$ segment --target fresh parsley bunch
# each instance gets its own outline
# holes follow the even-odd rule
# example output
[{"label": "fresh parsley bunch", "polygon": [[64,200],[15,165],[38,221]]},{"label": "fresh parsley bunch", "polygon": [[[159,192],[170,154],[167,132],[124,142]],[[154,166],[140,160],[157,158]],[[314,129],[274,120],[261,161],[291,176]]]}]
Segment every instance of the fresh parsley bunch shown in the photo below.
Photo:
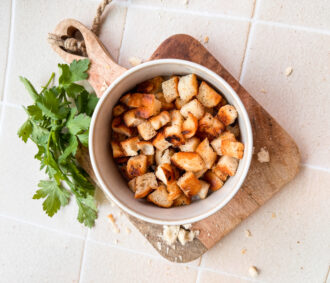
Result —
[{"label": "fresh parsley bunch", "polygon": [[54,77],[54,72],[45,87],[44,86],[39,94],[27,78],[19,77],[35,103],[24,108],[29,117],[19,130],[18,135],[25,143],[29,139],[37,145],[39,151],[35,156],[41,163],[40,171],[44,168],[50,180],[41,180],[37,186],[41,188],[34,194],[33,199],[44,199],[43,206],[44,211],[51,217],[62,207],[68,204],[71,196],[74,195],[79,209],[77,220],[89,227],[93,226],[98,213],[94,196],[95,189],[88,176],[76,161],[75,154],[80,146],[88,147],[88,138],[91,116],[98,101],[97,97],[75,82],[87,79],[88,75],[89,59],[74,61],[69,65],[65,64],[58,64],[61,73],[57,86],[49,87]]}]

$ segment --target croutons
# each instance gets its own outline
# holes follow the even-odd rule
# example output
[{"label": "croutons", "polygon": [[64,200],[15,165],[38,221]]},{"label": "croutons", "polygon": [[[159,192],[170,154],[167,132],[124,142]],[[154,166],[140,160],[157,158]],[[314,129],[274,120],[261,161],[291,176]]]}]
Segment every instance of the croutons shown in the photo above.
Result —
[{"label": "croutons", "polygon": [[162,83],[162,87],[164,96],[166,101],[167,102],[169,103],[173,101],[178,97],[179,97],[178,86],[179,79],[176,75],[168,80]]},{"label": "croutons", "polygon": [[204,175],[203,179],[204,178],[210,185],[210,189],[213,191],[216,191],[220,189],[223,185],[222,179],[221,181],[213,172],[209,171],[207,171]]},{"label": "croutons", "polygon": [[238,115],[237,111],[234,106],[228,104],[224,106],[223,106],[220,108],[218,113],[217,114],[218,119],[226,126],[232,124],[236,119]]},{"label": "croutons", "polygon": [[185,194],[181,194],[180,196],[173,201],[173,206],[178,206],[189,205],[191,202],[191,198],[186,196]]},{"label": "croutons", "polygon": [[175,166],[186,171],[190,171],[195,172],[199,171],[205,168],[205,164],[203,160],[199,154],[194,152],[176,152],[171,158],[171,160]]},{"label": "croutons", "polygon": [[188,114],[188,118],[183,122],[182,129],[182,133],[185,139],[188,139],[194,136],[198,128],[198,120],[194,115],[189,112]]},{"label": "croutons", "polygon": [[140,107],[136,109],[135,115],[140,118],[147,119],[151,117],[152,116],[156,115],[160,112],[161,106],[161,102],[157,100],[155,100],[154,104],[150,106]]},{"label": "croutons", "polygon": [[135,156],[130,158],[127,163],[127,176],[131,179],[135,177],[140,176],[146,173],[147,171],[147,158],[146,156],[141,154],[142,155]]},{"label": "croutons", "polygon": [[221,150],[224,156],[225,155],[230,156],[238,159],[242,159],[243,158],[244,150],[244,145],[240,142],[227,140],[223,140],[222,143]]},{"label": "croutons", "polygon": [[181,108],[180,113],[186,118],[188,118],[188,114],[189,112],[195,116],[198,120],[202,118],[204,115],[204,108],[200,102],[196,99],[193,100],[186,104]]},{"label": "croutons", "polygon": [[159,76],[153,78],[148,80],[141,83],[136,86],[136,91],[142,93],[156,93],[160,91],[161,91],[161,86],[163,81],[164,81],[163,77]]},{"label": "croutons", "polygon": [[199,144],[196,150],[197,153],[203,158],[206,168],[211,169],[213,165],[216,160],[217,156],[216,151],[215,153],[209,143],[208,139],[206,138]]},{"label": "croutons", "polygon": [[183,134],[182,136],[182,131],[180,126],[176,125],[173,125],[169,127],[166,127],[164,133],[166,141],[170,142],[173,146],[177,147],[183,144],[184,144],[185,140]]},{"label": "croutons", "polygon": [[204,181],[200,180],[201,188],[199,192],[198,191],[198,195],[200,199],[205,199],[208,193],[209,187],[210,189],[210,184]]},{"label": "croutons", "polygon": [[198,194],[202,186],[201,183],[197,177],[191,172],[186,172],[185,174],[181,176],[177,182],[178,185],[185,195],[189,197]]},{"label": "croutons", "polygon": [[123,115],[123,119],[125,123],[128,127],[135,127],[144,122],[144,119],[138,118],[136,115],[137,109],[133,109],[128,111]]},{"label": "croutons", "polygon": [[214,118],[211,114],[207,113],[203,116],[203,117],[199,122],[198,131],[201,137],[205,138],[206,137],[210,140],[212,140],[220,135],[221,133],[225,128],[223,124],[216,118]]},{"label": "croutons", "polygon": [[131,190],[131,191],[135,193],[136,191],[136,178],[131,179],[128,183],[128,185]]},{"label": "croutons", "polygon": [[216,166],[221,172],[230,176],[234,176],[236,172],[238,165],[238,160],[235,158],[228,156],[222,156],[219,160]]},{"label": "croutons", "polygon": [[167,185],[175,181],[175,172],[171,165],[166,163],[158,166],[155,173],[156,177],[166,185]]},{"label": "croutons", "polygon": [[157,130],[164,126],[168,123],[170,122],[171,118],[169,112],[165,111],[162,112],[156,116],[152,117],[149,121],[154,129]]},{"label": "croutons", "polygon": [[221,171],[219,167],[216,165],[212,168],[212,172],[222,181],[225,182],[227,180],[228,176],[229,175]]},{"label": "croutons", "polygon": [[175,105],[176,109],[180,110],[187,102],[188,101],[185,101],[179,98],[178,97],[175,101]]},{"label": "croutons", "polygon": [[149,140],[154,137],[157,133],[154,129],[149,121],[146,121],[141,124],[137,126],[138,131],[141,136],[144,140]]},{"label": "croutons", "polygon": [[113,119],[112,124],[112,130],[117,133],[122,134],[126,136],[131,137],[133,133],[133,130],[127,127],[122,121],[120,117],[117,117]]},{"label": "croutons", "polygon": [[154,154],[152,155],[146,155],[147,157],[147,167],[154,165],[155,159],[155,155]]},{"label": "croutons", "polygon": [[178,89],[180,97],[180,99],[185,100],[183,101],[188,101],[192,99],[192,97],[196,96],[198,92],[198,83],[197,78],[195,74],[190,74],[180,78],[178,85]]},{"label": "croutons", "polygon": [[222,98],[218,93],[205,82],[204,81],[200,83],[199,90],[197,97],[197,98],[203,105],[203,106],[211,108],[212,107],[216,107],[214,106],[218,105]]},{"label": "croutons", "polygon": [[140,141],[137,143],[137,147],[139,151],[140,149],[142,153],[146,155],[153,155],[155,151],[154,152],[154,147],[152,143],[147,141]]},{"label": "croutons", "polygon": [[203,169],[199,171],[193,173],[195,174],[195,175],[198,179],[203,177],[205,172],[209,170],[206,168]]},{"label": "croutons", "polygon": [[142,198],[148,195],[153,189],[157,189],[158,185],[155,174],[153,173],[146,173],[146,174],[139,176],[136,179],[136,185],[135,198]]},{"label": "croutons", "polygon": [[112,141],[111,143],[113,155],[114,158],[117,158],[125,156],[125,154],[120,145],[119,142]]},{"label": "croutons", "polygon": [[168,200],[175,200],[181,196],[183,194],[181,190],[177,184],[178,183],[174,181],[174,182],[169,183],[167,186],[168,196]]},{"label": "croutons", "polygon": [[171,125],[175,125],[181,127],[182,127],[184,120],[184,119],[179,110],[174,110],[172,111],[171,112]]},{"label": "croutons", "polygon": [[185,152],[195,152],[200,142],[199,138],[195,137],[192,137],[192,138],[185,140],[185,142],[184,144],[179,146],[180,151]]},{"label": "croutons", "polygon": [[128,139],[124,141],[120,142],[120,144],[123,149],[126,156],[136,156],[138,153],[138,148],[137,143],[140,141],[138,137],[134,137],[129,139]]},{"label": "croutons", "polygon": [[117,117],[123,114],[127,109],[127,107],[126,106],[122,104],[120,104],[116,105],[113,109],[113,116],[116,117]]},{"label": "croutons", "polygon": [[158,150],[163,151],[172,145],[172,144],[168,142],[165,138],[165,136],[164,131],[160,131],[162,132],[158,132],[157,136],[154,138],[152,142],[153,146],[157,148]]},{"label": "croutons", "polygon": [[171,207],[173,203],[173,201],[168,199],[168,193],[165,187],[166,186],[160,185],[155,191],[148,195],[147,200],[154,203],[155,204],[160,207],[167,208]]},{"label": "croutons", "polygon": [[213,148],[216,152],[219,155],[223,155],[221,148],[222,148],[222,142],[225,140],[236,141],[234,134],[228,131],[226,131],[217,138],[212,141],[211,144]]},{"label": "croutons", "polygon": [[171,157],[173,156],[174,152],[175,151],[171,148],[165,150],[164,151],[156,150],[155,156],[155,160],[157,165],[164,164],[166,163],[169,164],[171,163]]},{"label": "croutons", "polygon": [[162,106],[162,110],[171,110],[175,108],[174,104],[172,103],[170,103],[166,102],[164,95],[162,92],[159,92],[155,94],[155,97],[161,102]]}]

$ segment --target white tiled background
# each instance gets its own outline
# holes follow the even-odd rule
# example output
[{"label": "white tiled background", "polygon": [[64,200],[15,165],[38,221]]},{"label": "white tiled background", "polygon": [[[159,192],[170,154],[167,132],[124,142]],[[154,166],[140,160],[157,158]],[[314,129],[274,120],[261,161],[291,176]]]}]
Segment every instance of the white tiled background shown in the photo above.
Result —
[{"label": "white tiled background", "polygon": [[[98,0],[58,0],[54,1],[32,0],[0,0],[0,9],[0,196],[0,282],[222,282],[245,282],[251,280],[265,282],[329,282],[330,246],[330,18],[330,0],[189,0],[123,0],[115,2],[106,12],[100,37],[114,58],[125,67],[129,67],[128,58],[134,56],[146,60],[160,43],[174,33],[187,33],[201,40],[207,35],[210,41],[204,44],[292,136],[300,147],[302,158],[302,168],[296,179],[201,258],[189,264],[177,264],[165,262],[118,210],[110,205],[98,191],[99,215],[95,228],[88,231],[76,221],[76,208],[73,202],[50,220],[41,210],[41,201],[31,200],[39,179],[44,177],[33,157],[36,151],[32,144],[25,145],[16,136],[17,130],[26,118],[20,106],[32,102],[18,80],[19,75],[27,76],[35,85],[42,85],[61,60],[46,43],[46,36],[61,19],[68,17],[78,19],[89,27],[98,4]],[[112,212],[116,218],[121,231],[118,235],[113,233],[107,217]],[[257,278],[249,277],[248,268],[253,264],[261,271]],[[293,67],[293,73],[288,78],[284,72],[287,67]],[[253,235],[247,239],[244,232],[248,228]]]}]

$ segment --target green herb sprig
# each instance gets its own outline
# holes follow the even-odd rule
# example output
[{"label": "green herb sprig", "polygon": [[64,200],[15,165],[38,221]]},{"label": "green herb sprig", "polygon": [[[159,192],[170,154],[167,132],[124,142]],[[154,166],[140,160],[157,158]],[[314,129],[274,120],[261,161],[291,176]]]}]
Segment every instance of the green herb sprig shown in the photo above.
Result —
[{"label": "green herb sprig", "polygon": [[61,74],[58,81],[58,86],[49,87],[55,76],[54,72],[46,85],[39,94],[27,78],[19,77],[35,103],[24,108],[29,117],[18,131],[18,136],[26,143],[29,138],[38,146],[38,152],[35,156],[41,163],[40,171],[44,169],[50,180],[41,180],[38,185],[40,189],[34,194],[33,199],[43,199],[43,209],[51,218],[62,207],[66,206],[69,202],[71,195],[74,196],[79,209],[77,220],[89,227],[93,226],[97,217],[97,209],[94,194],[95,189],[87,174],[78,164],[75,155],[80,145],[88,148],[88,136],[91,117],[98,100],[94,93],[89,93],[83,86],[74,83],[88,78],[87,71],[90,63],[88,59],[73,61],[70,65],[64,64],[58,64]]}]

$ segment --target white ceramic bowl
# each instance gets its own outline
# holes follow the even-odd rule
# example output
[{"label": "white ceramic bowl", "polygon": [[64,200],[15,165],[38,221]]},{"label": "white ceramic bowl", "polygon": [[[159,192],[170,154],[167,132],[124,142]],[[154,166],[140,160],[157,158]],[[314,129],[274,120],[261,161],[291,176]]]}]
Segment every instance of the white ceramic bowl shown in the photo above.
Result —
[{"label": "white ceramic bowl", "polygon": [[[164,59],[147,62],[130,69],[113,82],[106,91],[100,100],[93,115],[91,123],[89,139],[89,148],[92,166],[98,180],[104,193],[125,211],[135,217],[148,222],[164,225],[174,225],[185,224],[195,222],[205,218],[219,210],[232,199],[241,186],[248,172],[252,155],[253,140],[251,127],[248,115],[241,101],[235,91],[220,77],[215,73],[208,69],[198,64],[187,61],[175,59]],[[200,79],[204,80],[220,91],[230,104],[234,105],[238,112],[238,120],[241,133],[241,139],[245,146],[243,159],[240,160],[236,175],[229,178],[221,189],[213,193],[203,200],[194,201],[189,206],[175,207],[167,209],[158,207],[143,200],[134,199],[134,195],[128,187],[126,182],[119,171],[112,157],[110,142],[112,110],[121,96],[139,83],[159,75],[163,76],[191,74],[190,73],[196,74]]]}]

